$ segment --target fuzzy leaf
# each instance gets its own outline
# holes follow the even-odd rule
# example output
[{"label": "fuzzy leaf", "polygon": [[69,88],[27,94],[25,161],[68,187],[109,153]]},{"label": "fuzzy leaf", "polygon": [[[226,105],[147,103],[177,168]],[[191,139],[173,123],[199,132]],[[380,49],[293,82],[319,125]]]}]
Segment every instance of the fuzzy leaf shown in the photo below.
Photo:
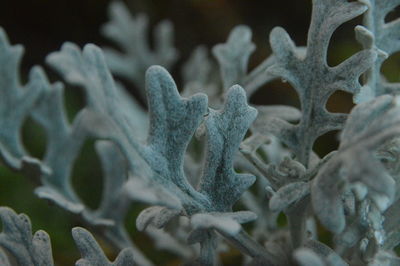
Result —
[{"label": "fuzzy leaf", "polygon": [[154,241],[154,245],[157,249],[161,249],[166,250],[179,256],[185,259],[191,259],[196,252],[195,247],[189,245],[184,241],[180,241],[179,237],[175,234],[173,235],[170,233],[163,230],[158,229],[150,227],[147,227],[146,232]]},{"label": "fuzzy leaf", "polygon": [[104,228],[104,234],[112,239],[120,247],[130,247],[137,263],[141,265],[151,265],[151,263],[132,242],[125,228],[125,220],[126,214],[130,206],[131,200],[140,201],[151,204],[160,204],[179,209],[181,208],[180,201],[158,184],[154,182],[150,184],[146,183],[146,180],[138,177],[128,177],[128,165],[126,160],[118,148],[110,142],[106,141],[100,141],[96,143],[96,149],[99,154],[102,163],[104,175],[104,187],[102,200],[98,209],[93,213],[86,213],[86,220],[93,225],[100,224],[104,221],[111,221],[113,224]]},{"label": "fuzzy leaf", "polygon": [[82,258],[76,262],[76,266],[129,266],[136,265],[134,258],[133,251],[128,248],[122,250],[114,262],[110,262],[105,255],[103,251],[98,244],[92,235],[88,231],[84,229],[79,227],[72,228],[72,235],[79,251],[81,254]]},{"label": "fuzzy leaf", "polygon": [[[19,68],[23,52],[23,47],[19,45],[11,46],[4,30],[0,28],[0,93],[1,97],[0,102],[0,156],[6,164],[15,169],[21,169],[22,165],[21,158],[28,155],[21,142],[20,130],[25,119],[29,115],[30,111],[41,92],[39,88],[32,86],[30,82],[25,86],[21,84],[19,77]],[[33,74],[31,71],[31,79]]]},{"label": "fuzzy leaf", "polygon": [[309,193],[310,189],[310,184],[305,182],[294,182],[284,186],[277,191],[270,200],[269,203],[270,208],[272,211],[279,212],[284,210],[292,204],[299,200]]},{"label": "fuzzy leaf", "polygon": [[345,22],[363,13],[367,7],[361,3],[344,0],[314,0],[313,5],[313,10],[311,23],[309,31],[306,52],[305,56],[300,53],[284,29],[278,27],[272,30],[270,37],[271,46],[275,56],[276,63],[268,69],[268,72],[290,82],[298,94],[301,103],[302,119],[298,125],[290,127],[290,132],[280,136],[281,140],[292,149],[301,163],[308,166],[311,150],[316,139],[327,132],[342,128],[345,118],[345,114],[334,114],[327,111],[325,105],[330,95],[339,89],[355,94],[361,87],[358,80],[360,75],[370,67],[376,58],[376,52],[370,49],[361,51],[352,56],[337,66],[331,68],[327,63],[327,52],[330,39],[335,29]]},{"label": "fuzzy leaf", "polygon": [[355,107],[350,114],[341,136],[341,143],[338,151],[327,164],[323,166],[314,180],[312,187],[312,198],[314,210],[321,221],[328,229],[339,234],[344,229],[345,223],[345,218],[341,196],[345,190],[351,188],[351,185],[360,183],[366,186],[368,195],[382,212],[387,208],[394,199],[395,187],[395,182],[386,171],[381,163],[375,159],[370,152],[376,150],[379,146],[400,133],[400,109],[397,102],[393,97],[387,96],[381,96],[371,102],[361,104]]},{"label": "fuzzy leaf", "polygon": [[187,84],[195,82],[198,84],[205,86],[209,81],[210,76],[212,73],[213,67],[213,62],[209,59],[208,54],[207,48],[203,46],[199,46],[194,50],[187,61],[182,69],[182,76],[184,81],[185,87],[184,93],[187,93],[186,97],[192,95],[187,92],[188,89],[186,88]]},{"label": "fuzzy leaf", "polygon": [[348,264],[335,252],[329,247],[326,245],[318,241],[312,240],[310,240],[305,243],[305,247],[310,249],[323,259],[327,264],[327,265],[336,266],[348,266]]},{"label": "fuzzy leaf", "polygon": [[231,32],[226,43],[217,45],[213,49],[213,53],[217,60],[220,66],[220,71],[221,71],[224,89],[225,90],[236,84],[240,84],[243,78],[247,72],[247,67],[249,58],[251,54],[255,49],[255,45],[251,42],[251,38],[252,34],[250,29],[246,26],[236,26]]},{"label": "fuzzy leaf", "polygon": [[[73,190],[70,178],[73,167],[73,163],[76,159],[87,134],[81,123],[82,119],[82,112],[77,116],[72,125],[69,125],[65,112],[63,94],[63,87],[60,83],[50,84],[42,69],[35,68],[31,76],[32,86],[43,91],[40,98],[35,105],[32,114],[33,118],[45,129],[48,140],[43,162],[51,168],[51,173],[44,173],[41,178],[42,186],[36,189],[36,193],[39,197],[51,200],[63,208],[75,213],[81,212],[84,207]],[[60,156],[60,151],[62,151],[63,156]]]},{"label": "fuzzy leaf", "polygon": [[182,68],[182,76],[184,83],[184,88],[182,92],[182,97],[188,97],[196,93],[201,92],[206,94],[209,98],[209,105],[214,108],[217,108],[222,105],[222,90],[220,87],[220,77],[218,74],[217,66],[215,62],[209,57],[207,48],[203,46],[198,46],[192,53],[189,58],[185,63]]},{"label": "fuzzy leaf", "polygon": [[264,123],[269,119],[273,117],[279,118],[284,120],[287,121],[292,122],[299,121],[301,118],[301,113],[297,108],[289,106],[281,105],[270,105],[266,106],[254,106],[257,110],[258,111],[258,115],[256,121],[253,126],[257,128],[257,123]]},{"label": "fuzzy leaf", "polygon": [[136,220],[136,226],[139,231],[143,231],[150,224],[159,229],[164,227],[171,219],[179,215],[180,213],[179,211],[175,210],[173,210],[158,206],[154,206],[146,209],[142,211],[139,215]]},{"label": "fuzzy leaf", "polygon": [[393,266],[400,265],[400,258],[396,256],[393,254],[383,251],[379,251],[374,257],[372,261],[368,264],[371,266]]},{"label": "fuzzy leaf", "polygon": [[125,185],[125,192],[131,199],[149,204],[156,205],[160,205],[165,206],[172,209],[178,210],[183,209],[180,200],[176,196],[171,193],[158,183],[153,182],[149,180],[134,176],[131,176],[128,181]]},{"label": "fuzzy leaf", "polygon": [[[86,107],[80,112],[80,117],[76,117],[83,120],[77,124],[82,124],[87,133],[97,137],[111,139],[115,141],[121,147],[121,151],[129,158],[137,158],[138,156],[133,153],[133,149],[139,149],[138,140],[133,137],[131,130],[137,129],[139,139],[143,137],[146,126],[140,130],[137,123],[143,121],[143,115],[139,109],[135,108],[130,111],[126,108],[135,107],[134,103],[124,96],[124,92],[120,87],[116,85],[107,67],[101,50],[94,45],[89,44],[85,46],[82,52],[76,45],[69,43],[65,43],[60,51],[50,54],[46,59],[49,64],[62,74],[67,81],[74,85],[81,86],[86,93],[87,103]],[[137,166],[134,160],[128,160],[129,165],[134,169]],[[139,112],[135,116],[133,113],[135,109]],[[141,120],[134,122],[135,117]]]},{"label": "fuzzy leaf", "polygon": [[364,16],[364,21],[365,27],[360,27],[357,29],[365,34],[359,34],[367,37],[358,38],[359,42],[365,47],[372,47],[376,49],[380,49],[379,56],[370,71],[368,71],[365,78],[366,82],[366,88],[371,90],[370,94],[360,98],[358,102],[371,100],[374,97],[389,93],[392,94],[398,94],[400,89],[400,83],[390,83],[382,76],[381,71],[382,64],[387,58],[400,50],[400,18],[386,23],[385,19],[390,12],[394,11],[396,7],[400,4],[399,0],[362,0],[368,7],[368,9]]},{"label": "fuzzy leaf", "polygon": [[315,265],[322,266],[348,266],[349,264],[344,261],[340,256],[327,246],[319,241],[309,240],[305,245],[305,247],[300,249],[296,250],[294,255],[296,260],[300,263],[301,266]]},{"label": "fuzzy leaf", "polygon": [[0,265],[7,266],[13,266],[10,263],[8,258],[5,252],[1,249],[0,250]]},{"label": "fuzzy leaf", "polygon": [[184,155],[188,144],[207,111],[207,99],[205,95],[197,94],[187,99],[181,97],[172,78],[166,70],[158,66],[153,66],[147,71],[146,78],[146,84],[150,117],[150,128],[146,146],[143,155],[142,155],[150,167],[155,173],[155,178],[162,184],[179,198],[189,213],[194,209],[201,209],[208,205],[208,200],[191,186],[184,175],[183,166]]},{"label": "fuzzy leaf", "polygon": [[50,266],[54,265],[52,255],[50,239],[47,233],[41,230],[37,231],[32,237],[32,230],[29,218],[24,214],[17,214],[12,210],[5,207],[0,207],[0,216],[3,226],[3,230],[0,234],[0,246],[9,252],[15,259],[18,265],[25,266]]},{"label": "fuzzy leaf", "polygon": [[210,213],[199,213],[192,216],[191,220],[191,224],[195,230],[216,229],[221,231],[229,235],[234,235],[238,233],[241,229],[240,224],[232,218],[228,217],[223,214],[221,215]]},{"label": "fuzzy leaf", "polygon": [[233,162],[235,154],[247,130],[256,117],[257,113],[256,109],[248,106],[244,90],[239,86],[233,86],[228,92],[224,109],[217,111],[211,110],[205,123],[207,130],[207,144],[206,161],[200,187],[200,192],[207,195],[212,204],[212,208],[216,211],[230,211],[233,205],[247,188],[253,184],[255,180],[254,176],[246,174],[236,174],[233,168]]},{"label": "fuzzy leaf", "polygon": [[294,254],[294,257],[296,260],[300,265],[301,266],[307,266],[311,265],[318,266],[326,266],[326,265],[320,257],[313,252],[313,251],[306,248],[303,248],[296,250]]},{"label": "fuzzy leaf", "polygon": [[164,21],[158,24],[154,31],[154,49],[151,50],[148,38],[149,33],[148,26],[148,19],[146,15],[140,14],[134,17],[130,14],[128,8],[121,2],[112,2],[109,7],[109,13],[110,21],[102,27],[102,33],[111,40],[115,42],[123,51],[122,53],[109,49],[105,50],[107,62],[112,72],[122,76],[133,82],[136,87],[144,98],[145,94],[144,87],[144,75],[146,70],[152,65],[161,65],[169,69],[175,63],[178,58],[178,54],[173,45],[173,29],[172,24],[168,21]]}]

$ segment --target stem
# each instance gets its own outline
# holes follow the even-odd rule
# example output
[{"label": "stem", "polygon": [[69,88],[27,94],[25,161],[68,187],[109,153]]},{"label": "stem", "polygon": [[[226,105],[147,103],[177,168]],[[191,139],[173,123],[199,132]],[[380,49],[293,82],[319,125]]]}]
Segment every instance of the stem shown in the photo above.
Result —
[{"label": "stem", "polygon": [[215,232],[206,232],[207,236],[204,241],[203,240],[200,244],[201,248],[200,249],[200,255],[198,259],[196,260],[198,261],[200,265],[209,266],[216,265],[216,257],[217,243],[216,236]]},{"label": "stem", "polygon": [[291,234],[292,246],[293,250],[298,248],[302,246],[305,242],[307,238],[307,230],[306,226],[307,216],[307,210],[309,205],[310,195],[303,198],[298,202],[288,209],[285,213],[288,219],[290,234]]},{"label": "stem", "polygon": [[281,262],[287,258],[279,258],[273,254],[268,252],[265,248],[255,241],[243,230],[242,230],[237,234],[233,236],[218,230],[218,232],[228,240],[231,244],[237,248],[243,253],[251,257],[255,258],[259,258],[263,260],[263,265],[269,266],[286,265]]},{"label": "stem", "polygon": [[271,75],[265,71],[274,64],[275,60],[273,56],[269,56],[271,57],[266,58],[263,62],[248,74],[248,75],[244,77],[241,85],[245,88],[248,96],[252,95],[259,88],[268,82],[277,78],[273,75]]}]

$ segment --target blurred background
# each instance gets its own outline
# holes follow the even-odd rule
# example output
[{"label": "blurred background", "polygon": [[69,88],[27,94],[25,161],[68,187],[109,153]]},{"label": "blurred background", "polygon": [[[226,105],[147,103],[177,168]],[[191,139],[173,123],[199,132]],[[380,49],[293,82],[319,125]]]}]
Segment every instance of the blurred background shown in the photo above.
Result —
[{"label": "blurred background", "polygon": [[[251,70],[270,54],[268,35],[274,26],[283,26],[298,45],[305,45],[311,12],[311,0],[281,1],[247,0],[127,0],[125,2],[133,14],[146,13],[150,19],[150,25],[154,25],[165,19],[172,21],[175,29],[175,44],[180,54],[180,60],[171,71],[179,86],[181,65],[197,45],[203,44],[210,48],[214,45],[225,41],[231,29],[238,24],[248,25],[253,31],[253,41],[257,47],[249,62]],[[45,66],[44,60],[48,53],[58,50],[65,41],[77,43],[81,47],[87,43],[94,43],[100,46],[116,46],[100,34],[100,28],[108,19],[107,8],[111,1],[107,0],[1,0],[0,5],[0,25],[7,33],[12,44],[21,44],[26,48],[21,68],[21,79],[25,82],[30,68],[37,64]],[[27,213],[31,218],[34,230],[45,229],[51,236],[54,257],[58,265],[72,265],[80,257],[71,238],[70,229],[80,224],[73,216],[58,208],[36,198],[33,193],[34,184],[21,175],[11,172],[5,167],[0,165],[0,205],[13,207],[15,211]],[[83,201],[93,208],[98,205],[101,194],[101,171],[99,161],[93,149],[93,142],[88,140],[74,168],[73,183]],[[362,48],[354,39],[354,26],[361,23],[360,17],[341,26],[335,33],[329,48],[329,65],[336,65]],[[290,85],[279,81],[274,81],[260,89],[250,101],[259,104],[286,104],[300,107],[297,97]],[[145,235],[135,232],[135,219],[138,213],[144,206],[135,203],[126,222],[134,240],[157,265],[176,265],[173,255],[156,251],[151,242]],[[23,131],[23,140],[28,149],[34,156],[41,157],[46,144],[44,131],[28,119],[25,123]],[[353,105],[350,95],[340,92],[333,95],[327,105],[328,110],[335,112],[349,112]],[[85,103],[79,88],[66,88],[66,104],[70,119]],[[320,137],[314,147],[319,155],[324,155],[337,147],[336,131]],[[398,81],[399,56],[395,55],[385,62],[383,72],[390,81]],[[45,69],[53,82],[60,78],[48,68]],[[231,256],[224,261],[226,265],[233,265],[235,256]],[[134,94],[135,87],[127,83],[128,89]]]}]

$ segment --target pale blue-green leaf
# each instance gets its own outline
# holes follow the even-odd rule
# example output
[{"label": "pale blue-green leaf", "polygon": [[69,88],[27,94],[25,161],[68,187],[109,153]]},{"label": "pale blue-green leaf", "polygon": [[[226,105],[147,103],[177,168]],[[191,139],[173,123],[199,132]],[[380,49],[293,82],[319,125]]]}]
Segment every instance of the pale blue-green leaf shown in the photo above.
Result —
[{"label": "pale blue-green leaf", "polygon": [[160,205],[177,210],[182,209],[182,205],[179,199],[173,194],[157,183],[149,180],[134,176],[131,176],[125,185],[125,192],[131,199],[145,203],[153,205]]},{"label": "pale blue-green leaf", "polygon": [[0,250],[0,265],[7,266],[12,266],[8,258],[6,253],[1,249]]},{"label": "pale blue-green leaf", "polygon": [[234,171],[233,164],[235,155],[244,136],[250,125],[257,116],[257,111],[248,105],[244,90],[239,86],[233,86],[228,92],[224,108],[219,111],[211,110],[205,123],[207,131],[207,144],[206,161],[200,187],[200,192],[207,196],[211,202],[213,211],[231,211],[232,206],[239,198],[246,189],[254,183],[255,177],[248,174],[239,174]]},{"label": "pale blue-green leaf", "polygon": [[395,254],[383,251],[378,251],[377,254],[375,254],[374,258],[370,261],[368,265],[371,266],[395,266],[400,265],[400,258],[395,255]]},{"label": "pale blue-green leaf", "polygon": [[240,224],[231,217],[226,217],[223,213],[220,215],[215,215],[212,213],[199,213],[191,216],[191,224],[194,229],[195,230],[212,229],[216,229],[225,233],[232,236],[237,234],[240,232],[241,228]]},{"label": "pale blue-green leaf", "polygon": [[0,93],[1,97],[0,104],[0,156],[3,161],[12,168],[17,170],[21,169],[21,158],[28,155],[22,144],[20,131],[23,123],[30,113],[31,109],[41,93],[40,88],[31,85],[31,79],[34,71],[31,72],[30,82],[26,85],[22,85],[19,76],[19,69],[23,51],[23,47],[19,45],[11,46],[4,30],[0,27]]},{"label": "pale blue-green leaf", "polygon": [[294,203],[301,199],[310,192],[310,184],[307,182],[294,182],[280,188],[272,197],[269,202],[269,206],[272,211],[279,212],[284,210]]},{"label": "pale blue-green leaf", "polygon": [[223,91],[219,73],[217,64],[209,57],[207,48],[203,46],[198,46],[192,53],[189,58],[184,64],[182,68],[181,74],[183,79],[184,84],[184,88],[180,94],[184,97],[188,97],[196,93],[200,92],[205,93],[208,97],[210,107],[215,108],[219,108],[222,104],[222,97]]},{"label": "pale blue-green leaf", "polygon": [[327,132],[342,128],[346,117],[344,114],[334,114],[327,111],[325,105],[331,94],[338,90],[343,90],[355,94],[361,87],[358,80],[360,75],[370,67],[376,58],[376,52],[372,49],[360,51],[337,66],[331,68],[327,63],[327,52],[330,39],[335,29],[345,22],[361,14],[366,10],[366,6],[357,2],[348,2],[344,0],[334,0],[330,1],[316,0],[313,4],[312,20],[308,34],[306,53],[304,57],[299,53],[294,43],[282,28],[276,28],[271,32],[270,40],[276,63],[269,68],[269,72],[290,82],[298,94],[301,104],[302,118],[299,123],[288,131],[288,126],[282,127],[281,121],[279,127],[286,133],[282,135],[277,135],[287,146],[293,150],[299,161],[305,165],[309,164],[309,157],[314,143],[317,138]]},{"label": "pale blue-green leaf", "polygon": [[121,2],[112,2],[109,7],[109,13],[110,21],[102,27],[102,33],[111,40],[113,41],[122,49],[123,53],[117,52],[116,50],[106,49],[105,52],[107,62],[112,72],[122,76],[133,82],[136,87],[144,99],[145,94],[144,87],[144,75],[146,70],[152,65],[161,65],[169,69],[175,63],[178,58],[178,53],[173,44],[173,29],[172,24],[168,21],[164,21],[158,24],[154,30],[154,49],[152,49],[149,40],[148,19],[146,15],[140,14],[132,16],[126,6]]},{"label": "pale blue-green leaf", "polygon": [[301,249],[297,249],[294,253],[294,257],[296,261],[301,265],[299,266],[311,266],[309,265],[318,266],[326,266],[326,265],[322,259],[316,254],[311,250],[307,248],[299,248]]},{"label": "pale blue-green leaf", "polygon": [[377,150],[380,146],[400,133],[400,110],[396,98],[389,96],[381,96],[370,102],[364,103],[357,106],[351,112],[341,135],[341,143],[338,152],[334,155],[328,163],[323,166],[314,180],[312,187],[312,198],[314,210],[316,214],[324,225],[330,230],[336,233],[340,233],[345,228],[345,218],[341,196],[346,189],[351,185],[359,183],[363,184],[367,188],[368,196],[374,203],[378,209],[382,212],[391,204],[394,199],[396,186],[394,180],[388,173],[383,166],[371,153]]},{"label": "pale blue-green leaf", "polygon": [[117,257],[114,262],[110,262],[99,245],[89,231],[83,228],[79,227],[72,228],[72,235],[74,239],[76,245],[82,257],[76,262],[76,266],[130,266],[137,265],[134,259],[133,251],[128,248],[122,250]]},{"label": "pale blue-green leaf", "polygon": [[246,26],[240,25],[242,26],[236,26],[231,32],[226,43],[217,45],[213,48],[212,52],[218,61],[220,68],[222,78],[223,82],[223,87],[225,91],[232,86],[236,84],[241,84],[243,79],[247,72],[247,67],[249,58],[251,54],[255,49],[255,45],[251,42],[251,38],[252,34],[250,29]]},{"label": "pale blue-green leaf", "polygon": [[157,66],[153,66],[147,71],[146,78],[146,85],[150,118],[150,129],[144,156],[153,171],[157,174],[156,178],[166,187],[172,191],[180,191],[177,196],[181,199],[182,203],[189,213],[193,209],[204,208],[210,204],[207,198],[203,195],[194,189],[189,183],[184,174],[183,167],[184,155],[188,144],[198,126],[203,119],[207,112],[207,98],[205,95],[197,94],[187,99],[180,96],[174,81],[167,71],[161,67]]},{"label": "pale blue-green leaf", "polygon": [[309,240],[305,243],[304,247],[311,250],[325,262],[325,265],[330,266],[348,266],[349,264],[342,259],[338,254],[329,247],[326,245],[318,241],[314,240]]},{"label": "pale blue-green leaf", "polygon": [[41,230],[37,231],[32,237],[32,230],[29,218],[24,214],[17,214],[9,208],[5,207],[0,207],[0,217],[2,221],[3,229],[0,235],[0,246],[13,256],[18,265],[25,266],[50,266],[54,265],[53,260],[50,239],[47,233]]},{"label": "pale blue-green leaf", "polygon": [[150,224],[159,229],[164,227],[172,218],[176,217],[180,214],[180,210],[169,209],[164,207],[158,206],[155,206],[144,209],[138,216],[136,220],[136,226],[139,231],[143,231]]},{"label": "pale blue-green leaf", "polygon": [[[72,125],[69,125],[65,112],[63,94],[63,87],[60,83],[50,84],[44,72],[41,68],[35,68],[31,75],[32,85],[43,92],[35,105],[32,114],[33,119],[37,121],[45,130],[48,141],[43,161],[51,169],[51,173],[43,173],[41,177],[42,186],[36,189],[35,192],[39,197],[51,200],[60,206],[70,211],[77,213],[81,212],[83,208],[82,204],[72,188],[70,177],[73,167],[73,163],[77,157],[85,139],[87,134],[85,130],[82,126],[82,113],[76,116]],[[59,155],[62,150],[62,156]]]},{"label": "pale blue-green leaf", "polygon": [[[359,31],[365,36],[357,40],[365,47],[370,47],[378,49],[379,54],[378,58],[371,69],[366,74],[364,79],[367,86],[371,89],[372,95],[364,95],[363,97],[359,97],[359,102],[373,99],[375,97],[385,94],[399,94],[400,84],[387,82],[381,72],[381,68],[383,63],[387,58],[400,50],[400,20],[396,19],[387,23],[386,18],[389,13],[394,11],[396,7],[400,4],[399,0],[359,0],[368,6],[368,10],[364,15],[364,23],[365,27],[359,27]],[[369,32],[366,35],[365,32]]]},{"label": "pale blue-green leaf", "polygon": [[146,232],[153,240],[154,246],[158,249],[166,250],[183,258],[186,260],[191,259],[198,253],[197,248],[190,245],[185,241],[180,241],[179,236],[178,238],[177,234],[172,234],[163,230],[151,227],[147,227]]}]

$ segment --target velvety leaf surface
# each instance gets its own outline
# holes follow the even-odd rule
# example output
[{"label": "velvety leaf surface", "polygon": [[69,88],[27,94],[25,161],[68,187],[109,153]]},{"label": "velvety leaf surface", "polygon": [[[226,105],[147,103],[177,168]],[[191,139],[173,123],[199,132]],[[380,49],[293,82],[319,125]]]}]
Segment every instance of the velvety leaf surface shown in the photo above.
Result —
[{"label": "velvety leaf surface", "polygon": [[[25,214],[17,214],[9,208],[1,207],[0,210],[0,217],[2,221],[3,229],[0,235],[0,246],[9,252],[15,259],[18,265],[25,266],[54,266],[50,239],[47,233],[41,230],[37,231],[33,236],[30,220]],[[4,261],[4,256],[1,257]]]},{"label": "velvety leaf surface", "polygon": [[82,258],[76,262],[76,266],[128,266],[137,265],[135,262],[133,253],[131,249],[127,248],[121,251],[117,257],[114,262],[110,262],[105,255],[103,251],[98,244],[92,235],[85,229],[79,227],[75,227],[72,231],[73,238],[81,254]]},{"label": "velvety leaf surface", "polygon": [[368,10],[364,15],[364,22],[365,28],[358,27],[361,34],[365,36],[361,38],[358,38],[360,43],[366,48],[372,48],[379,49],[379,55],[373,66],[366,74],[365,79],[366,83],[360,96],[358,101],[367,101],[384,94],[398,94],[400,87],[400,83],[389,83],[381,73],[381,68],[383,63],[387,58],[400,50],[400,18],[386,23],[385,19],[390,12],[394,12],[395,8],[400,4],[399,0],[361,0],[360,2],[364,3],[368,6]]},{"label": "velvety leaf surface", "polygon": [[147,69],[152,65],[161,65],[168,69],[175,63],[178,58],[178,53],[173,44],[174,39],[172,23],[168,21],[162,21],[156,26],[153,33],[154,43],[154,50],[149,43],[149,18],[144,14],[139,14],[132,16],[126,6],[121,1],[110,3],[109,10],[110,21],[103,26],[102,33],[108,38],[116,43],[123,52],[122,53],[114,49],[106,49],[105,54],[108,64],[112,72],[130,80],[134,84],[141,94],[143,98],[145,97],[144,84],[144,75]]},{"label": "velvety leaf surface", "polygon": [[338,153],[322,168],[313,182],[312,191],[312,195],[313,205],[315,212],[323,224],[330,230],[337,233],[343,231],[345,224],[345,218],[343,208],[343,204],[341,196],[348,186],[361,183],[366,192],[359,196],[364,198],[367,193],[378,209],[382,212],[391,204],[394,198],[395,190],[395,182],[377,159],[373,157],[372,152],[386,141],[400,133],[399,115],[400,110],[398,106],[397,99],[389,96],[381,96],[370,102],[358,105],[350,114],[343,131],[341,135],[341,142]]},{"label": "velvety leaf surface", "polygon": [[214,211],[230,211],[233,204],[250,185],[254,183],[256,177],[246,174],[238,174],[234,172],[233,165],[234,157],[239,145],[250,125],[257,115],[257,111],[248,105],[244,91],[238,86],[233,86],[228,93],[226,102],[224,108],[220,111],[210,110],[209,116],[206,121],[207,135],[207,142],[206,163],[203,176],[201,180],[200,191],[208,197],[212,203]]},{"label": "velvety leaf surface", "polygon": [[223,82],[223,86],[225,90],[236,84],[240,84],[247,71],[247,67],[249,58],[252,53],[255,49],[255,45],[251,41],[252,34],[250,29],[246,26],[236,26],[230,34],[226,43],[217,45],[213,47],[213,54],[217,59],[219,64]]},{"label": "velvety leaf surface", "polygon": [[[19,76],[19,69],[23,51],[23,47],[19,45],[14,46],[10,44],[5,32],[1,27],[0,30],[0,96],[1,94],[0,103],[0,156],[6,164],[15,169],[21,169],[22,165],[21,158],[28,155],[22,144],[20,131],[24,120],[28,117],[29,113],[40,93],[40,88],[32,86],[30,82],[26,85],[22,85]],[[35,74],[32,72],[31,77]]]},{"label": "velvety leaf surface", "polygon": [[49,199],[66,209],[75,213],[81,212],[84,207],[76,195],[72,188],[70,177],[73,167],[73,163],[77,157],[85,139],[87,134],[81,123],[82,113],[77,115],[72,125],[69,125],[66,116],[64,105],[64,96],[63,87],[59,82],[51,85],[42,69],[36,67],[32,75],[32,85],[43,92],[35,105],[32,114],[33,118],[45,129],[48,141],[43,161],[51,169],[51,173],[44,173],[41,178],[42,186],[35,190],[39,197]]},{"label": "velvety leaf surface", "polygon": [[310,154],[313,144],[318,137],[330,131],[342,128],[347,115],[327,112],[325,105],[330,95],[339,89],[354,94],[360,90],[359,76],[367,70],[376,59],[376,52],[371,49],[358,52],[340,64],[334,67],[328,66],[327,61],[327,50],[332,35],[336,28],[347,21],[365,12],[366,6],[358,2],[349,2],[345,0],[333,0],[329,1],[317,0],[313,2],[312,20],[308,34],[307,46],[305,55],[301,54],[285,30],[279,27],[274,28],[270,35],[270,42],[275,57],[276,63],[268,69],[268,72],[291,83],[299,96],[301,104],[302,117],[299,125],[291,125],[277,119],[271,122],[272,126],[271,133],[275,134],[293,150],[299,161],[308,166]]}]

